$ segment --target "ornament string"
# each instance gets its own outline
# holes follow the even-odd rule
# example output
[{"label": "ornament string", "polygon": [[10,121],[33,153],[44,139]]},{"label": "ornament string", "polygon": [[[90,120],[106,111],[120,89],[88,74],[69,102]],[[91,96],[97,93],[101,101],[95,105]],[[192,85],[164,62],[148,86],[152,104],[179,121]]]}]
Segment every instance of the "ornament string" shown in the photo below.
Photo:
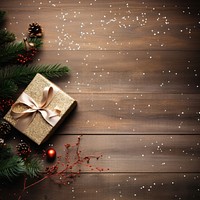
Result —
[{"label": "ornament string", "polygon": [[[33,98],[32,98],[28,95],[25,93],[21,93],[23,94],[19,97],[18,102],[14,103],[11,108],[11,116],[16,120],[17,120],[16,124],[16,128],[20,130],[21,131],[25,130],[28,127],[35,117],[35,116],[37,113],[38,112],[42,115],[43,119],[52,126],[56,126],[55,125],[60,119],[60,115],[61,111],[59,109],[55,108],[54,111],[51,110],[47,108],[48,106],[51,102],[54,96],[55,92],[56,91],[52,88],[54,87],[45,87],[43,91],[43,97],[39,105],[35,102]],[[21,112],[18,112],[14,111],[17,106],[25,106],[29,109],[27,109]]]}]

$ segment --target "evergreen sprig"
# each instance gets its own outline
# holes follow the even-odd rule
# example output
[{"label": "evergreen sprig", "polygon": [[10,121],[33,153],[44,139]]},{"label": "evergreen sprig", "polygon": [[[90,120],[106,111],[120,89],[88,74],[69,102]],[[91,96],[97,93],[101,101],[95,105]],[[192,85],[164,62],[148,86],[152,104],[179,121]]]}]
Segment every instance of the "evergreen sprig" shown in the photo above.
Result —
[{"label": "evergreen sprig", "polygon": [[13,157],[5,160],[1,162],[0,167],[0,178],[10,180],[8,181],[12,181],[14,179],[12,178],[18,177],[22,174],[24,173],[25,169],[24,163],[22,159],[19,157],[15,155]]},{"label": "evergreen sprig", "polygon": [[1,80],[0,78],[0,88],[1,94],[0,92],[0,97],[5,98],[11,97],[17,92],[18,88],[17,84],[16,84],[11,80]]},{"label": "evergreen sprig", "polygon": [[65,66],[58,64],[53,64],[55,65],[48,64],[50,65],[37,65],[19,66],[14,66],[4,69],[0,69],[0,80],[2,79],[7,80],[11,80],[15,82],[17,84],[26,84],[30,82],[37,73],[41,73],[42,74],[46,77],[48,78],[59,77],[69,72],[69,70],[67,66]]},{"label": "evergreen sprig", "polygon": [[64,66],[59,64],[49,65],[51,64],[47,65],[42,65],[30,66],[32,65],[24,66],[16,66],[8,67],[1,69],[0,70],[0,88],[1,94],[0,92],[0,97],[12,97],[16,92],[18,88],[18,86],[22,85],[27,84],[32,80],[37,73],[39,73],[43,75],[47,78],[60,77],[69,72],[68,66]]},{"label": "evergreen sprig", "polygon": [[0,44],[1,48],[4,48],[2,46],[6,44],[6,43],[10,43],[15,41],[15,35],[14,34],[9,32],[10,31],[4,30],[0,30],[0,39],[1,37]]},{"label": "evergreen sprig", "polygon": [[29,177],[33,178],[35,177],[39,177],[42,173],[42,165],[41,161],[38,157],[34,157],[30,156],[32,157],[27,158],[27,160],[25,160],[25,165],[26,173]]},{"label": "evergreen sprig", "polygon": [[19,177],[22,175],[26,175],[32,178],[37,177],[38,177],[42,174],[43,170],[42,171],[43,168],[41,160],[37,157],[33,156],[28,157],[27,159],[23,159],[18,155],[14,154],[11,150],[11,148],[6,146],[0,149],[0,180],[8,181],[12,182],[14,179],[15,178]]},{"label": "evergreen sprig", "polygon": [[6,64],[11,63],[12,63],[14,59],[15,61],[17,58],[18,54],[22,54],[25,51],[23,42],[18,42],[20,43],[10,43],[6,45],[5,46],[5,47],[0,49],[0,66],[5,66]]},{"label": "evergreen sprig", "polygon": [[[20,41],[22,42],[15,43],[17,42],[8,43],[3,47],[5,48],[0,48],[0,66],[4,67],[5,66],[9,64],[16,63],[17,58],[19,54],[22,54],[26,52],[26,48],[24,42]],[[36,49],[40,48],[42,44],[42,40],[39,38],[36,38],[32,39],[28,39],[28,42],[34,43]]]},{"label": "evergreen sprig", "polygon": [[9,147],[5,147],[0,150],[0,179],[5,180],[7,180],[12,181],[14,178],[19,176],[24,173],[25,169],[24,161],[18,155],[14,155]]}]

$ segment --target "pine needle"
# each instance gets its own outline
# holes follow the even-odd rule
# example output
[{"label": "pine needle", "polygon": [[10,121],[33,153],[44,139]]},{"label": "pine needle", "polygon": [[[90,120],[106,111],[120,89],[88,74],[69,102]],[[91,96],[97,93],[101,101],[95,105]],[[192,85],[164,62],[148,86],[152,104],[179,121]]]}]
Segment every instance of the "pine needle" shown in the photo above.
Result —
[{"label": "pine needle", "polygon": [[12,97],[17,91],[19,86],[28,84],[34,77],[37,73],[40,73],[49,79],[55,77],[60,77],[69,72],[69,70],[67,66],[61,66],[60,64],[56,64],[54,65],[43,65],[33,66],[29,65],[27,66],[16,66],[8,67],[1,69],[0,70],[0,97]]},{"label": "pine needle", "polygon": [[14,42],[15,40],[15,35],[14,34],[9,32],[5,30],[0,30],[0,36],[1,40],[0,41],[0,45],[5,45],[7,43]]},{"label": "pine needle", "polygon": [[18,177],[20,174],[24,173],[25,169],[24,165],[24,161],[19,157],[15,155],[13,155],[13,156],[1,161],[0,166],[0,179],[6,179],[10,181],[12,181],[14,177]]},{"label": "pine needle", "polygon": [[18,87],[13,81],[8,79],[9,80],[1,80],[0,78],[0,92],[1,90],[0,95],[0,97],[4,98],[11,97],[17,92],[18,88]]},{"label": "pine needle", "polygon": [[29,158],[25,161],[26,173],[28,176],[32,178],[40,176],[42,173],[42,164],[40,159],[36,157],[31,157]]},{"label": "pine needle", "polygon": [[15,59],[17,59],[18,54],[20,54],[24,52],[25,51],[23,42],[18,42],[20,43],[10,43],[5,46],[5,47],[0,49],[0,66],[4,66],[6,64],[11,62]]},{"label": "pine needle", "polygon": [[30,66],[32,65],[24,66],[15,66],[8,68],[0,70],[0,80],[11,80],[16,84],[26,84],[30,82],[34,77],[37,73],[41,73],[43,75],[48,78],[59,77],[60,77],[69,72],[69,70],[67,66],[62,66],[59,64],[55,64],[53,65],[44,65]]}]

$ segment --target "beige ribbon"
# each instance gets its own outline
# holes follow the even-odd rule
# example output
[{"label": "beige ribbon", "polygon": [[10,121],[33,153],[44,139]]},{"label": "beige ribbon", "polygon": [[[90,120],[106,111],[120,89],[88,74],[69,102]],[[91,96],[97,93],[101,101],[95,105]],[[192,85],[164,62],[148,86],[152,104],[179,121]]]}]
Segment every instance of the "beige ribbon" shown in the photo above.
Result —
[{"label": "beige ribbon", "polygon": [[[15,127],[21,131],[25,130],[30,124],[33,120],[38,111],[39,112],[47,123],[48,123],[52,126],[56,126],[54,125],[60,120],[60,116],[59,116],[61,112],[59,109],[55,108],[54,111],[47,109],[48,106],[51,102],[54,96],[55,92],[55,91],[52,86],[48,87],[45,87],[43,91],[43,96],[39,106],[30,96],[23,92],[21,96],[19,97],[18,102],[14,103],[11,108],[11,115],[17,122],[15,126]],[[18,106],[22,106],[23,105],[29,108],[21,112],[16,112],[15,113],[14,108]]]}]

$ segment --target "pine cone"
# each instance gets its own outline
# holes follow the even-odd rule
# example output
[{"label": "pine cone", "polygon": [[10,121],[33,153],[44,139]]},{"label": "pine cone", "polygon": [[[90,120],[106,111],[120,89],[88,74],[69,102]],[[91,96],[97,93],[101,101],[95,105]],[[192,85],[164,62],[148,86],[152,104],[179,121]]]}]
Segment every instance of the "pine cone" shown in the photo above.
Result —
[{"label": "pine cone", "polygon": [[16,147],[18,152],[18,155],[27,158],[25,157],[29,157],[28,156],[31,152],[30,146],[28,145],[24,142],[20,142]]},{"label": "pine cone", "polygon": [[29,33],[29,37],[42,37],[43,33],[42,35],[42,30],[41,26],[37,23],[31,23],[33,24],[29,24],[29,30],[28,28]]},{"label": "pine cone", "polygon": [[0,122],[0,136],[4,138],[12,132],[12,128],[10,124],[6,121],[2,119]]}]

